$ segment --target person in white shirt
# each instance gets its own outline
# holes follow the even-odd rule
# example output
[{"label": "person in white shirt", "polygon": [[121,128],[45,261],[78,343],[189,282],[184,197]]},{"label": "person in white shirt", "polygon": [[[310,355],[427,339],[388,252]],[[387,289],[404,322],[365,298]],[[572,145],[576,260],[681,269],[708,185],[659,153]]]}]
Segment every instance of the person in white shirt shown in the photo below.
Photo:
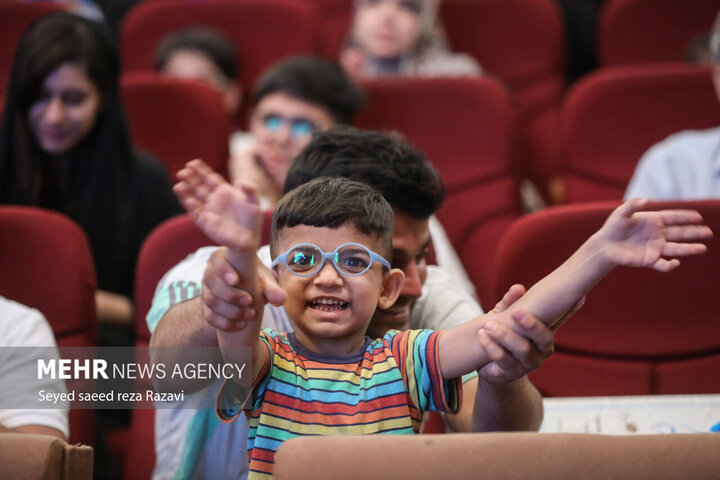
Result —
[{"label": "person in white shirt", "polygon": [[[641,158],[625,192],[625,199],[636,197],[647,197],[654,200],[692,200],[720,198],[720,126],[705,130],[690,130],[676,133],[651,147]],[[710,39],[710,49],[714,66],[713,75],[714,86],[720,102],[720,14],[712,29]]]}]

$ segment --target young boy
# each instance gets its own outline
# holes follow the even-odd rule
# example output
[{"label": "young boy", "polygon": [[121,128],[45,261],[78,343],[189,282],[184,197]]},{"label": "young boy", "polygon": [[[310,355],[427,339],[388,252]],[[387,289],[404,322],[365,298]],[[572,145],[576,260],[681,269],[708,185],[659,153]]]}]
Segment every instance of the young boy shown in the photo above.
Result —
[{"label": "young boy", "polygon": [[[612,213],[605,225],[559,268],[538,283],[504,312],[491,312],[443,333],[426,330],[392,331],[376,341],[364,337],[375,307],[387,308],[397,297],[403,274],[386,262],[392,251],[392,210],[379,193],[364,185],[341,178],[320,178],[297,188],[282,198],[274,213],[270,246],[277,282],[287,292],[286,309],[295,327],[294,335],[259,330],[261,313],[239,325],[237,331],[217,331],[218,343],[227,361],[240,361],[236,347],[251,347],[253,388],[249,398],[234,382],[227,382],[218,397],[218,415],[230,422],[244,405],[249,417],[250,479],[271,475],[274,453],[283,441],[297,435],[375,433],[410,433],[417,430],[424,410],[454,411],[462,402],[456,378],[482,366],[490,360],[479,340],[500,323],[512,330],[515,320],[531,312],[549,326],[559,319],[598,281],[617,265],[644,266],[667,272],[680,264],[676,257],[704,253],[706,246],[691,241],[710,238],[712,234],[695,211],[638,212],[645,201],[631,200]],[[249,187],[234,188],[211,177],[200,179],[193,189],[182,189],[181,199],[200,227],[213,240],[228,247],[227,260],[241,274],[246,288],[255,300],[261,298],[255,270],[261,215],[256,197]],[[254,301],[255,312],[262,312],[262,301]]]}]

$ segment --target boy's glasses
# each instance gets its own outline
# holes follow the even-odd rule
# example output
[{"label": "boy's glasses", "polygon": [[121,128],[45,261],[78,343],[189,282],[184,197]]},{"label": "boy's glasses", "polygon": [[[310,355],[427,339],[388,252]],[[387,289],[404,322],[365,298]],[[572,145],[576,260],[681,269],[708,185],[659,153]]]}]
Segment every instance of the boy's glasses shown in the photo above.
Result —
[{"label": "boy's glasses", "polygon": [[335,269],[342,275],[351,276],[360,275],[368,271],[374,262],[378,261],[387,268],[391,268],[390,263],[380,255],[357,243],[346,243],[339,246],[333,251],[327,253],[313,243],[297,244],[275,259],[270,266],[274,268],[282,262],[290,272],[298,276],[305,277],[314,275],[322,269],[326,259],[330,260]]},{"label": "boy's glasses", "polygon": [[295,118],[287,119],[275,114],[268,114],[262,118],[264,128],[273,133],[278,132],[284,124],[289,124],[290,132],[291,137],[296,138],[304,137],[310,135],[319,129],[315,124],[315,123],[305,118]]}]

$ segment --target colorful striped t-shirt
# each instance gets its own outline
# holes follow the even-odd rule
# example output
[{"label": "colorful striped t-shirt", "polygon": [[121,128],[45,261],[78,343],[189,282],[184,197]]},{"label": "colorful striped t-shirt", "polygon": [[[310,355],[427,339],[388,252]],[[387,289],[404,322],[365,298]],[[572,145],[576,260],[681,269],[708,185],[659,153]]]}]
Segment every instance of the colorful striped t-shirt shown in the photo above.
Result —
[{"label": "colorful striped t-shirt", "polygon": [[[275,453],[283,441],[300,435],[401,434],[418,433],[424,411],[457,412],[461,403],[460,381],[442,379],[438,358],[438,339],[442,333],[426,330],[390,331],[380,340],[367,339],[364,347],[354,355],[332,356],[311,352],[301,346],[292,333],[280,333],[265,328],[260,336],[269,353],[268,361],[257,380],[245,409],[249,426],[248,444],[249,479],[271,478]],[[238,414],[244,399],[234,383],[227,382],[218,396],[218,415],[225,421],[232,421]]]}]

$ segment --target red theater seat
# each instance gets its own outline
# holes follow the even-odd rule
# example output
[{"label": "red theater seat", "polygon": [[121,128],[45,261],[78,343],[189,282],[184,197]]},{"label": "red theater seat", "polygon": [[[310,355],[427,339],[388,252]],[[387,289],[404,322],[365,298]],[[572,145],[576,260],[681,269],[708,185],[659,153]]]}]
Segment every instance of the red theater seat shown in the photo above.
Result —
[{"label": "red theater seat", "polygon": [[[464,252],[481,257],[482,268],[467,270],[484,306],[494,305],[494,296],[490,285],[492,265],[499,234],[520,212],[517,189],[517,176],[513,162],[512,141],[514,133],[514,114],[506,92],[499,82],[488,77],[476,78],[391,78],[362,83],[368,95],[367,106],[358,114],[357,126],[381,130],[395,130],[405,135],[411,143],[423,151],[443,176],[448,195],[445,203],[438,216],[461,259],[465,262]],[[483,230],[475,241],[483,245],[467,245],[469,231]],[[498,228],[484,229],[492,223]]]},{"label": "red theater seat", "polygon": [[[67,217],[51,211],[32,207],[0,206],[0,292],[3,296],[36,309],[43,313],[52,328],[59,346],[87,347],[95,345],[97,325],[94,294],[96,287],[95,270],[87,239],[80,227]],[[70,443],[94,444],[94,410],[72,409],[70,413]]]},{"label": "red theater seat", "polygon": [[713,87],[711,69],[681,64],[664,64],[607,68],[591,73],[573,86],[564,103],[563,116],[564,126],[563,131],[565,155],[561,171],[564,184],[564,203],[576,202],[621,199],[638,161],[646,150],[669,135],[682,130],[710,128],[720,124],[720,107]]},{"label": "red theater seat", "polygon": [[[228,36],[236,46],[241,74],[241,81],[246,91],[250,90],[261,72],[274,63],[290,55],[316,53],[316,18],[313,6],[294,0],[156,0],[140,3],[128,12],[121,27],[120,36],[122,67],[124,71],[154,70],[154,53],[159,43],[167,34],[183,28],[203,25],[218,29]],[[245,124],[247,111],[242,111],[235,119],[240,126]]]},{"label": "red theater seat", "polygon": [[121,96],[135,146],[156,156],[165,166],[171,179],[189,161],[195,158],[201,158],[223,176],[227,176],[227,164],[229,156],[229,138],[232,128],[231,121],[223,107],[221,97],[215,89],[202,83],[169,78],[150,72],[135,72],[121,77]]},{"label": "red theater seat", "polygon": [[[714,292],[720,278],[720,243],[715,239],[708,242],[708,252],[701,256],[682,259],[680,267],[668,274],[651,270],[623,267],[615,269],[588,294],[586,305],[558,330],[556,337],[556,353],[531,375],[532,382],[547,396],[568,396],[707,393],[720,393],[720,377],[712,372],[720,368],[720,328],[717,321],[720,299]],[[562,263],[586,239],[601,226],[618,202],[596,202],[554,207],[523,217],[510,227],[503,239],[499,254],[496,291],[499,295],[515,282],[529,287]],[[716,233],[720,231],[720,200],[686,202],[667,202],[652,204],[650,208],[693,208],[701,212],[705,221]]]},{"label": "red theater seat", "polygon": [[600,14],[598,25],[598,57],[601,66],[619,65],[638,63],[683,62],[687,48],[695,37],[710,31],[714,21],[720,10],[720,0],[607,0]]},{"label": "red theater seat", "polygon": [[63,10],[62,4],[50,2],[33,2],[14,0],[0,1],[0,92],[5,89],[8,82],[17,44],[25,29],[36,19],[43,15],[53,12]]}]

